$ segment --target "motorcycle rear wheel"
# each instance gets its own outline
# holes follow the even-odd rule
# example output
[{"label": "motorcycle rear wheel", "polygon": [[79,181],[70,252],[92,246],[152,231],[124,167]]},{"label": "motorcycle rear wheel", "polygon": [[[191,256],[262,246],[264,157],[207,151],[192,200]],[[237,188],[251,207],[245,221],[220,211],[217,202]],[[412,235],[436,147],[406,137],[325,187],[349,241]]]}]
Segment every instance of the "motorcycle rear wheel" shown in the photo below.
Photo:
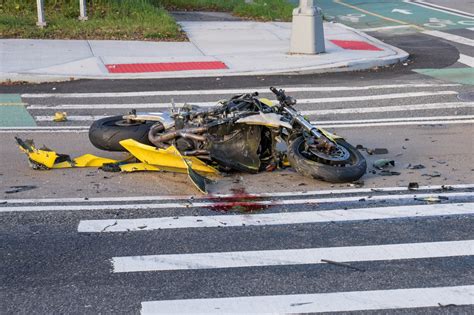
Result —
[{"label": "motorcycle rear wheel", "polygon": [[288,159],[292,167],[294,167],[297,172],[303,175],[328,182],[335,183],[351,182],[359,179],[365,174],[367,166],[366,160],[357,149],[342,139],[336,139],[337,144],[350,154],[349,155],[348,159],[342,163],[338,163],[334,165],[322,162],[316,158],[312,159],[310,155],[306,152],[304,152],[304,146],[305,140],[301,135],[289,144],[288,151]]},{"label": "motorcycle rear wheel", "polygon": [[111,116],[113,117],[108,117],[95,121],[91,126],[89,130],[89,138],[91,142],[96,148],[107,151],[127,151],[120,144],[119,142],[126,139],[132,139],[144,144],[152,145],[148,139],[148,132],[155,121],[137,122],[127,123],[122,116]]}]

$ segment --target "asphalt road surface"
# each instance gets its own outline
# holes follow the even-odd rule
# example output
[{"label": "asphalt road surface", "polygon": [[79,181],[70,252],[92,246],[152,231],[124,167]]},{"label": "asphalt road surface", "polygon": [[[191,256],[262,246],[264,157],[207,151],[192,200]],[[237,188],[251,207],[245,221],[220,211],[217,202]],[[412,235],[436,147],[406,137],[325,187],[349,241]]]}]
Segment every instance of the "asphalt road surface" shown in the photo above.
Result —
[{"label": "asphalt road surface", "polygon": [[[82,314],[225,313],[294,313],[337,312],[355,314],[473,314],[474,295],[474,140],[474,100],[468,96],[474,88],[454,75],[441,77],[424,75],[419,69],[472,69],[460,55],[473,57],[471,29],[442,30],[443,37],[425,33],[397,34],[374,31],[379,38],[400,45],[413,55],[406,65],[360,72],[320,75],[188,79],[184,80],[84,81],[35,85],[1,86],[2,102],[23,102],[25,106],[2,106],[0,177],[0,309],[3,314],[78,313]],[[289,169],[253,175],[236,173],[220,177],[209,187],[210,196],[198,194],[184,175],[163,173],[109,173],[94,169],[36,171],[29,168],[26,158],[16,147],[13,137],[32,138],[39,144],[73,156],[90,153],[116,158],[120,155],[98,151],[88,142],[87,129],[93,120],[103,116],[122,114],[132,109],[152,111],[168,108],[171,97],[178,105],[187,102],[208,106],[237,92],[261,91],[263,96],[271,97],[267,89],[272,85],[284,88],[299,101],[298,108],[313,121],[369,149],[386,148],[388,153],[371,155],[363,151],[370,167],[361,182],[335,185],[303,177]],[[371,166],[374,161],[382,158],[395,160],[395,176],[383,176]],[[66,111],[70,120],[62,123],[51,122],[56,111]],[[463,41],[443,34],[456,35],[469,40]],[[418,183],[418,188],[408,190],[409,183]]]}]

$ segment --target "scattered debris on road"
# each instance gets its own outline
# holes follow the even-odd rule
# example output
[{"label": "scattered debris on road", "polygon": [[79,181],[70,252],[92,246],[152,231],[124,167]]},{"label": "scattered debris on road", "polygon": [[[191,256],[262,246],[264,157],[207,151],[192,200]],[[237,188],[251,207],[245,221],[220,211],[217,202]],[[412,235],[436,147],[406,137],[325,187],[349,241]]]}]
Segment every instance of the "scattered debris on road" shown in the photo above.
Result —
[{"label": "scattered debris on road", "polygon": [[419,184],[416,182],[410,182],[408,185],[408,190],[417,190],[419,188]]},{"label": "scattered debris on road", "polygon": [[206,186],[208,179],[197,172],[201,172],[207,174],[218,174],[217,170],[194,157],[183,157],[176,148],[172,146],[166,149],[158,149],[154,147],[143,144],[131,139],[121,141],[122,146],[127,149],[131,156],[123,160],[116,160],[95,156],[91,154],[86,154],[73,159],[69,155],[63,154],[59,154],[47,148],[37,149],[32,140],[25,140],[15,137],[20,149],[27,155],[31,167],[36,170],[95,167],[110,171],[134,172],[137,171],[163,171],[183,173],[188,175],[194,185],[203,193],[207,193]]},{"label": "scattered debris on road", "polygon": [[367,270],[363,269],[349,265],[350,264],[338,262],[330,260],[325,259],[321,259],[321,262],[326,262],[324,263],[332,264],[338,266],[344,267],[355,270],[359,271],[364,272]]},{"label": "scattered debris on road", "polygon": [[394,160],[386,159],[379,159],[374,162],[373,165],[376,169],[382,170],[393,167],[395,166],[395,162]]},{"label": "scattered debris on road", "polygon": [[53,121],[56,122],[64,122],[68,120],[67,115],[67,113],[65,112],[56,112],[53,118]]},{"label": "scattered debris on road", "polygon": [[425,167],[424,165],[420,164],[413,165],[409,164],[408,163],[407,169],[424,169]]},{"label": "scattered debris on road", "polygon": [[365,151],[370,155],[382,155],[387,154],[389,153],[388,149],[384,148],[377,148],[371,149],[367,148],[360,144],[358,144],[355,148],[361,151]]},{"label": "scattered debris on road", "polygon": [[414,199],[418,201],[424,201],[430,203],[439,203],[444,200],[449,200],[449,198],[444,196],[427,196],[429,197],[425,197],[419,198],[421,197],[415,197]]},{"label": "scattered debris on road", "polygon": [[30,190],[35,189],[38,187],[34,185],[20,185],[18,186],[10,186],[11,190],[9,190],[5,191],[6,194],[10,194],[17,193]]},{"label": "scattered debris on road", "polygon": [[433,178],[436,177],[440,177],[441,175],[442,174],[436,171],[433,172],[429,174],[427,173],[421,175],[421,176]]},{"label": "scattered debris on road", "polygon": [[402,174],[399,172],[387,170],[383,170],[379,172],[379,175],[384,176],[398,176]]}]

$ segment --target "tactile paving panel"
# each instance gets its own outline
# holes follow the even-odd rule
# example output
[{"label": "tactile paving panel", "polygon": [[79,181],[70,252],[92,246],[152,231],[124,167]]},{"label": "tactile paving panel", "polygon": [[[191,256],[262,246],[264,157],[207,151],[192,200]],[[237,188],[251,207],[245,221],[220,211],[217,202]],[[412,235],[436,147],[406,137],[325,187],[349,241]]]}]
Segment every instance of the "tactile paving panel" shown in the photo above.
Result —
[{"label": "tactile paving panel", "polygon": [[360,41],[340,40],[330,40],[331,42],[344,49],[355,50],[363,50],[376,51],[380,51],[383,50],[379,48],[364,41]]},{"label": "tactile paving panel", "polygon": [[209,61],[207,62],[183,62],[161,63],[148,63],[126,64],[111,64],[105,65],[110,73],[135,73],[158,72],[186,71],[195,70],[205,70],[226,69],[228,68],[225,63],[218,61]]}]

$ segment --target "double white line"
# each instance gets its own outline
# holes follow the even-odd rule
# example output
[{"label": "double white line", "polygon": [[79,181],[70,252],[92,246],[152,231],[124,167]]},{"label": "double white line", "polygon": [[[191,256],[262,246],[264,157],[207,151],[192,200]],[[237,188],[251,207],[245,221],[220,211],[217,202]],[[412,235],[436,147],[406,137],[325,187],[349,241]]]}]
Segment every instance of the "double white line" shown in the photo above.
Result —
[{"label": "double white line", "polygon": [[[109,204],[98,204],[92,205],[88,204],[74,205],[54,205],[26,206],[22,205],[10,206],[0,206],[0,213],[13,212],[42,212],[49,211],[53,212],[62,211],[93,211],[116,210],[138,210],[161,209],[168,209],[172,208],[176,209],[189,208],[212,208],[226,201],[198,201],[185,200],[176,202],[153,203]],[[307,198],[284,199],[251,201],[252,205],[265,207],[266,206],[297,205],[311,205],[324,203],[345,202],[352,202],[364,199],[372,201],[389,200],[407,200],[417,198],[431,197],[434,193],[423,193],[421,194],[387,195],[362,195],[350,197],[330,198]],[[436,196],[452,198],[461,198],[474,196],[474,192],[452,192],[450,193],[437,193]]]}]

